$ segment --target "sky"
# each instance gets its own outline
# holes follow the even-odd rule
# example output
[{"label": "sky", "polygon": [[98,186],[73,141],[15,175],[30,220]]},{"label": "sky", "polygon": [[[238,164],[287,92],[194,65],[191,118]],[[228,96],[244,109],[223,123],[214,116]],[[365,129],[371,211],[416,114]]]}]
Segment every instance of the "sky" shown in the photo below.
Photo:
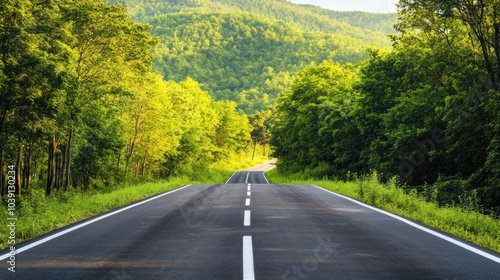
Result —
[{"label": "sky", "polygon": [[383,13],[392,12],[396,12],[396,6],[397,0],[287,0],[297,4],[310,4],[333,10],[340,11],[362,11]]}]

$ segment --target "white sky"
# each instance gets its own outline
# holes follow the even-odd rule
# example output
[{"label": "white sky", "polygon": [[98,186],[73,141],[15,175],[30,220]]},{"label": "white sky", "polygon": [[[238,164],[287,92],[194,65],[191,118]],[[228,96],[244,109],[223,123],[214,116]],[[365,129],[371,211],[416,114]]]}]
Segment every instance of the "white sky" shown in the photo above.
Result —
[{"label": "white sky", "polygon": [[397,0],[287,0],[297,4],[310,4],[333,10],[340,11],[362,11],[382,13],[396,12],[396,6]]}]

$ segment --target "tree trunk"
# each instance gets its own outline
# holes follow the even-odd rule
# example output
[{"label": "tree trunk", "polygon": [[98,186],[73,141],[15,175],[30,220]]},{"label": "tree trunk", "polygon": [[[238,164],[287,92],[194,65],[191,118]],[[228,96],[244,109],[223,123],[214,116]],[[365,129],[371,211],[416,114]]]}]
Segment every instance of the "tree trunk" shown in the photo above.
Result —
[{"label": "tree trunk", "polygon": [[[5,123],[6,117],[8,113],[10,106],[11,101],[7,101],[5,105],[1,108],[0,113],[0,136],[3,132],[3,127]],[[6,55],[5,52],[4,55]],[[5,61],[4,59],[3,61]]]},{"label": "tree trunk", "polygon": [[490,57],[490,47],[489,49],[490,44],[488,43],[484,33],[483,32],[481,24],[463,17],[461,19],[464,23],[470,27],[474,35],[478,40],[480,44],[486,69],[488,73],[492,87],[498,91],[499,87],[497,79],[497,75]]},{"label": "tree trunk", "polygon": [[129,144],[127,151],[126,160],[125,172],[125,176],[127,176],[129,167],[131,164],[130,162],[134,151],[138,135],[139,135],[139,123],[140,119],[139,115],[142,110],[142,106],[140,106],[139,111],[135,117],[134,116],[135,120],[134,135],[130,137]]},{"label": "tree trunk", "polygon": [[22,155],[22,150],[20,146],[18,148],[18,152],[17,156],[16,165],[15,183],[16,195],[19,196],[22,194],[21,181],[21,177],[22,167],[21,169],[22,161],[21,159]]},{"label": "tree trunk", "polygon": [[34,142],[33,138],[32,138],[29,143],[28,152],[25,158],[24,162],[25,166],[24,165],[23,180],[23,188],[25,191],[29,190],[32,176],[32,163],[34,146]]},{"label": "tree trunk", "polygon": [[71,185],[71,166],[72,146],[73,136],[74,132],[71,128],[69,135],[68,141],[64,158],[65,158],[65,172],[64,190],[68,192]]},{"label": "tree trunk", "polygon": [[263,145],[263,155],[265,158],[267,151],[267,147],[265,143]]},{"label": "tree trunk", "polygon": [[0,150],[0,197],[1,199],[4,195],[6,191],[5,186],[5,172],[3,161],[4,163],[3,156],[3,150]]},{"label": "tree trunk", "polygon": [[55,157],[57,146],[56,137],[56,133],[54,130],[52,137],[53,138],[49,141],[48,152],[48,160],[47,177],[46,196],[50,196],[53,190],[55,182],[55,168]]},{"label": "tree trunk", "polygon": [[121,148],[118,152],[118,154],[116,166],[116,174],[119,174],[120,163],[121,159],[122,150]]},{"label": "tree trunk", "polygon": [[496,78],[495,72],[492,64],[490,59],[489,52],[487,45],[487,43],[484,38],[480,37],[477,39],[479,39],[485,63],[486,69],[489,75],[492,86],[495,90],[498,90],[499,88]]},{"label": "tree trunk", "polygon": [[257,142],[255,141],[254,140],[254,144],[252,156],[252,162],[254,160],[255,156]]},{"label": "tree trunk", "polygon": [[59,190],[62,188],[63,182],[62,177],[63,179],[64,173],[64,159],[62,155],[56,153],[55,157],[56,165],[56,171],[55,184],[55,188]]},{"label": "tree trunk", "polygon": [[141,164],[141,176],[144,177],[146,172],[146,159],[143,159],[142,163]]},{"label": "tree trunk", "polygon": [[83,180],[84,180],[84,190],[86,193],[89,189],[90,179],[90,175],[85,172]]},{"label": "tree trunk", "polygon": [[[498,19],[497,8],[495,5],[493,8],[494,9],[493,14],[494,34],[494,49],[496,58],[497,66],[496,72],[497,76],[497,84],[500,80],[500,20]],[[500,88],[499,87],[498,84],[496,89]]]}]

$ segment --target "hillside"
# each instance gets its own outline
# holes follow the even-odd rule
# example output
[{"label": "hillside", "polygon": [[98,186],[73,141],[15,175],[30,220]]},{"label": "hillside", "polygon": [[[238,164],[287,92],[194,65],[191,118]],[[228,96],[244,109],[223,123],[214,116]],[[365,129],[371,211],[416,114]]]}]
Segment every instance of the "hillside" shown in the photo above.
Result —
[{"label": "hillside", "polygon": [[201,83],[203,88],[211,92],[216,99],[229,99],[237,101],[241,110],[252,113],[266,107],[281,92],[292,82],[291,76],[312,62],[318,63],[329,59],[344,63],[354,63],[365,58],[365,46],[362,41],[341,35],[313,33],[303,33],[282,23],[274,22],[257,16],[246,14],[186,14],[180,13],[154,18],[147,22],[154,26],[152,34],[162,40],[156,65],[163,73],[165,78],[178,81],[190,76]]},{"label": "hillside", "polygon": [[230,0],[198,0],[176,1],[126,0],[121,2],[128,7],[128,13],[135,19],[152,25],[152,35],[159,38],[161,42],[157,49],[156,68],[166,79],[180,81],[190,76],[200,83],[202,87],[218,100],[227,99],[237,101],[239,109],[247,113],[255,113],[274,103],[275,98],[289,87],[294,75],[303,68],[312,63],[320,63],[324,60],[333,60],[340,63],[356,63],[367,58],[366,49],[371,48],[390,48],[390,42],[387,36],[395,19],[395,15],[335,12],[308,5],[298,5],[282,0],[260,0],[252,1]]},{"label": "hillside", "polygon": [[397,21],[397,13],[370,13],[358,11],[336,11],[325,9],[312,5],[301,5],[314,13],[325,16],[337,21],[344,22],[352,26],[361,28],[365,30],[369,30],[377,32],[381,32],[384,34],[391,34],[395,32],[394,26]]},{"label": "hillside", "polygon": [[255,0],[251,1],[233,0],[165,0],[161,1],[153,0],[108,0],[112,3],[120,2],[124,5],[128,6],[129,14],[139,21],[147,20],[147,18],[169,13],[186,12],[194,12],[198,13],[213,12],[242,12],[256,14],[274,20],[283,21],[303,31],[345,33],[351,36],[371,36],[367,30],[374,31],[385,34],[394,32],[393,26],[397,19],[396,14],[390,14],[359,12],[352,12],[334,11],[322,8],[312,5],[300,5],[289,2],[285,0]]}]

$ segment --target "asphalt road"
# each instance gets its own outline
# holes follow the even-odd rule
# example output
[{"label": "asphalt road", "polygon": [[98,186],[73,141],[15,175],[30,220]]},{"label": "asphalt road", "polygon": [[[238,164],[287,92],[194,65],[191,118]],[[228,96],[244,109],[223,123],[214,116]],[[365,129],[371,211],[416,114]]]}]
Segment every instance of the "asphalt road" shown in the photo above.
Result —
[{"label": "asphalt road", "polygon": [[8,251],[1,251],[0,279],[109,279],[113,280],[166,279],[371,279],[500,279],[500,255],[477,248],[458,239],[448,237],[418,226],[313,186],[285,185],[269,185],[263,173],[259,172],[237,172],[223,185],[194,185],[185,187],[119,210],[59,230],[20,245],[16,258],[16,273],[9,272],[5,257]]}]

